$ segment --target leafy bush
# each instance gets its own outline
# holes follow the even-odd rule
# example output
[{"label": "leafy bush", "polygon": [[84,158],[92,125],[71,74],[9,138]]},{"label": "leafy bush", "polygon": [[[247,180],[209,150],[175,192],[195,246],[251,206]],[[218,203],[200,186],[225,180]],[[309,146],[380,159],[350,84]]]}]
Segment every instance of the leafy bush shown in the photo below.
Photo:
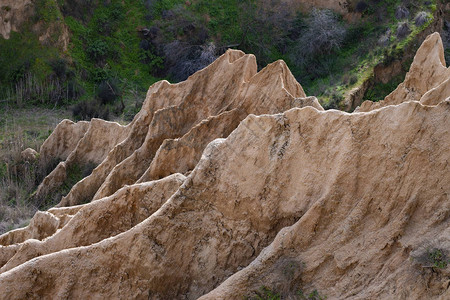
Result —
[{"label": "leafy bush", "polygon": [[56,77],[60,79],[65,80],[67,75],[68,71],[67,61],[65,59],[61,58],[58,58],[50,60],[49,64],[51,67]]},{"label": "leafy bush", "polygon": [[375,83],[373,87],[369,88],[366,92],[363,99],[367,100],[376,101],[383,100],[385,97],[387,95],[396,89],[399,84],[404,81],[404,76],[400,75],[393,78],[387,83],[385,84],[381,82]]},{"label": "leafy bush", "polygon": [[106,56],[108,52],[108,47],[107,43],[102,40],[98,39],[91,42],[86,49],[86,52],[90,58],[92,60],[95,62],[99,62],[106,58]]},{"label": "leafy bush", "polygon": [[342,81],[345,85],[350,85],[350,86],[355,84],[358,80],[357,76],[354,74],[348,74],[348,73],[343,76]]},{"label": "leafy bush", "polygon": [[303,27],[303,18],[300,14],[295,15],[288,5],[279,0],[272,1],[243,1],[239,6],[239,18],[238,22],[241,35],[236,41],[239,48],[246,52],[255,54],[257,56],[259,65],[263,66],[279,58],[280,55],[286,54],[289,49],[290,39],[300,37],[300,32]]},{"label": "leafy bush", "polygon": [[446,254],[443,250],[434,248],[436,249],[429,250],[428,253],[428,259],[434,268],[437,268],[442,269],[446,268],[450,260],[448,258]]},{"label": "leafy bush", "polygon": [[46,22],[51,22],[57,20],[60,16],[60,11],[58,6],[56,2],[56,0],[39,0],[41,1],[36,1],[36,16],[35,14],[36,21],[43,20]]},{"label": "leafy bush", "polygon": [[[89,20],[97,7],[100,1],[98,0],[71,0],[69,1],[62,1],[62,3],[60,6],[63,16],[66,17],[70,16],[82,21],[85,22]],[[60,4],[61,1],[58,0]]]},{"label": "leafy bush", "polygon": [[325,110],[334,109],[339,109],[339,105],[344,98],[344,96],[342,92],[335,89],[333,89],[330,94],[329,96],[329,100],[328,102],[323,104],[323,106]]},{"label": "leafy bush", "polygon": [[94,100],[92,101],[82,101],[78,103],[71,108],[72,112],[74,118],[78,120],[89,120],[92,118],[101,118],[107,120],[109,119],[110,112],[108,107],[105,106]]},{"label": "leafy bush", "polygon": [[448,255],[447,251],[439,247],[433,246],[432,247],[426,246],[428,247],[423,247],[413,252],[411,256],[413,260],[420,264],[423,268],[431,268],[435,270],[444,269],[448,266],[450,262],[450,258]]},{"label": "leafy bush", "polygon": [[255,292],[256,295],[248,299],[255,300],[281,300],[281,295],[273,291],[267,287],[266,286],[262,286],[259,290]]},{"label": "leafy bush", "polygon": [[66,90],[66,94],[69,100],[70,99],[77,100],[85,94],[85,89],[80,85],[76,79],[73,79],[67,82]]},{"label": "leafy bush", "polygon": [[97,94],[97,98],[100,100],[101,104],[111,104],[115,102],[118,98],[120,98],[122,93],[119,85],[119,81],[116,79],[110,79],[101,82],[98,87]]}]

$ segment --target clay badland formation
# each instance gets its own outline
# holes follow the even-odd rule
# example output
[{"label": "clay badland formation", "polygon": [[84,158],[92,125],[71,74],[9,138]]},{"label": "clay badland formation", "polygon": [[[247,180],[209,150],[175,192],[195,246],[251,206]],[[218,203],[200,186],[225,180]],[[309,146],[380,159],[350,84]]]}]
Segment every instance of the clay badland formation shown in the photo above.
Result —
[{"label": "clay badland formation", "polygon": [[[404,82],[381,102],[366,102],[352,114],[334,110],[324,111],[315,97],[307,97],[282,60],[278,61],[258,72],[254,56],[230,50],[208,67],[181,83],[173,85],[163,80],[151,86],[141,110],[127,127],[94,118],[91,122],[61,122],[40,150],[40,163],[44,164],[56,157],[63,161],[44,179],[35,196],[45,197],[61,186],[73,165],[96,164],[94,171],[75,185],[56,207],[36,214],[28,227],[0,235],[0,299],[49,298],[241,299],[261,293],[261,286],[288,299],[295,299],[314,291],[330,299],[450,299],[450,270],[446,260],[450,250],[450,134],[450,69],[445,67],[442,42],[437,32],[428,37],[418,51]],[[439,264],[427,252],[440,250]]]}]

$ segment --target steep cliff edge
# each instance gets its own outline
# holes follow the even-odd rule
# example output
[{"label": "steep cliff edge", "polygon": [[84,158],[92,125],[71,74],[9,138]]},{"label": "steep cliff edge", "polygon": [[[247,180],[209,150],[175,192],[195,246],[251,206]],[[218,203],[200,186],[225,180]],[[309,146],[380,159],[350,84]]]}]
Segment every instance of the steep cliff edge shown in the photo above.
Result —
[{"label": "steep cliff edge", "polygon": [[[279,60],[257,73],[255,58],[238,51],[229,51],[208,67],[175,86],[163,81],[151,86],[142,109],[128,126],[96,120],[76,124],[66,121],[59,125],[41,151],[42,163],[54,156],[64,160],[60,165],[82,164],[89,160],[98,164],[92,174],[77,183],[57,207],[37,214],[29,227],[0,235],[0,299],[51,298],[83,298],[95,296],[101,298],[192,299],[240,299],[257,295],[262,287],[285,298],[303,299],[301,295],[314,291],[331,299],[377,299],[381,298],[444,299],[449,297],[450,212],[449,133],[450,124],[449,69],[444,67],[442,42],[438,34],[432,34],[422,45],[404,82],[381,103],[365,103],[359,111],[351,114],[333,110],[323,111],[316,98],[306,96],[283,62]],[[58,166],[63,172],[52,172],[39,189],[50,192],[49,183],[59,182],[65,168]],[[427,256],[428,251],[440,251],[439,265],[436,256]],[[74,135],[73,141],[64,132]]]}]

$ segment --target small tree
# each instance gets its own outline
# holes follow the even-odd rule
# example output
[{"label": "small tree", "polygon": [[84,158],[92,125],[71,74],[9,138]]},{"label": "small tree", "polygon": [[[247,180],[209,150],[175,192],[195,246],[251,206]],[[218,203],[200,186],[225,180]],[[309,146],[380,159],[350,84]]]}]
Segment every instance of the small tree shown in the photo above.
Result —
[{"label": "small tree", "polygon": [[296,42],[295,51],[293,55],[293,59],[296,64],[300,66],[303,66],[309,63],[315,57],[326,55],[330,54],[340,48],[344,40],[346,33],[346,29],[339,21],[338,17],[331,10],[322,10],[314,9],[307,20],[307,27],[301,34],[299,38]]}]

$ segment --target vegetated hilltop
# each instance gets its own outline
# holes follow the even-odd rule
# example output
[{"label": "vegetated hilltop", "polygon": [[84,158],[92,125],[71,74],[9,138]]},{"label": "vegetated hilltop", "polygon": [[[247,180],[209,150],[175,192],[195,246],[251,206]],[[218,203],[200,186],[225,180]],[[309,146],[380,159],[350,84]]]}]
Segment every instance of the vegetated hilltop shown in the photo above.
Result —
[{"label": "vegetated hilltop", "polygon": [[444,26],[444,12],[446,8],[442,1],[373,0],[321,1],[243,0],[210,1],[204,0],[148,0],[144,1],[122,0],[99,1],[73,0],[2,1],[0,9],[0,32],[7,40],[0,37],[0,104],[14,107],[31,105],[58,106],[73,105],[74,118],[88,120],[92,117],[110,118],[119,115],[130,121],[141,104],[140,97],[152,83],[164,78],[176,82],[184,80],[196,71],[208,65],[230,47],[256,54],[261,67],[282,58],[308,93],[316,95],[326,108],[339,108],[351,111],[364,99],[379,100],[392,91],[404,76],[418,47],[427,35],[435,31],[449,32],[448,25]]},{"label": "vegetated hilltop", "polygon": [[95,118],[90,122],[62,121],[40,150],[39,163],[46,164],[51,156],[63,160],[41,185],[35,197],[49,198],[75,169],[98,164],[91,174],[75,184],[58,206],[36,214],[29,226],[0,235],[0,297],[6,299],[54,297],[59,298],[101,298],[204,299],[281,298],[314,299],[322,298],[377,299],[383,298],[446,299],[450,297],[448,281],[450,274],[450,187],[449,162],[450,69],[445,66],[443,43],[437,32],[427,38],[418,51],[404,82],[381,103],[365,102],[354,114],[334,110],[324,111],[315,97],[307,97],[283,61],[278,61],[257,72],[256,57],[231,49],[212,64],[175,86],[163,80],[151,86],[141,110],[127,127]]}]

